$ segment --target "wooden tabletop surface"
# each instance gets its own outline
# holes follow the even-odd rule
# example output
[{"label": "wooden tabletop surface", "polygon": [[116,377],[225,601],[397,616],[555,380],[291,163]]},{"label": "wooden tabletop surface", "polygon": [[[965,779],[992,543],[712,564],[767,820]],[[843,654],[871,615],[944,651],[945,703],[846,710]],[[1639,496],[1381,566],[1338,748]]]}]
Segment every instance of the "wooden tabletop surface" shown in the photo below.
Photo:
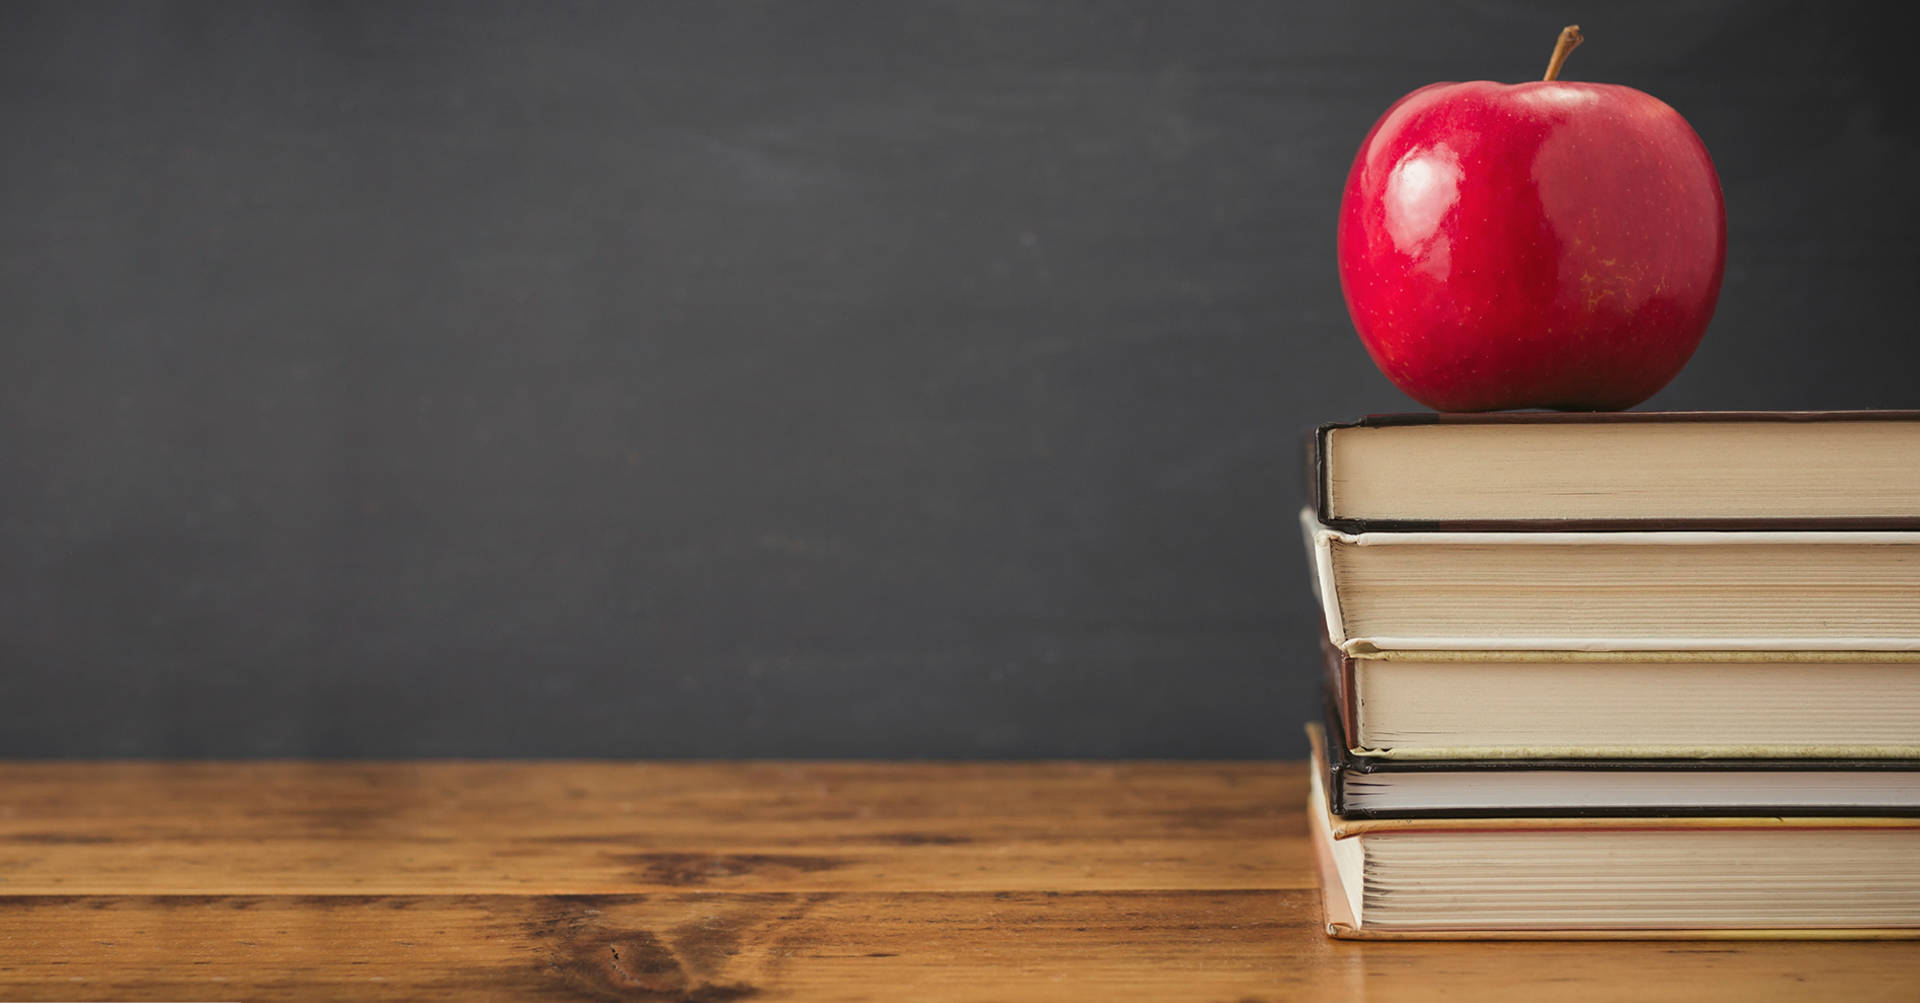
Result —
[{"label": "wooden tabletop surface", "polygon": [[1301,764],[457,763],[281,763],[0,763],[0,1000],[607,999],[660,1001],[947,1000],[1639,999],[1689,1001],[1827,998],[1920,999],[1920,948],[1911,943],[1343,943],[1324,938],[1303,815],[1305,775]]}]

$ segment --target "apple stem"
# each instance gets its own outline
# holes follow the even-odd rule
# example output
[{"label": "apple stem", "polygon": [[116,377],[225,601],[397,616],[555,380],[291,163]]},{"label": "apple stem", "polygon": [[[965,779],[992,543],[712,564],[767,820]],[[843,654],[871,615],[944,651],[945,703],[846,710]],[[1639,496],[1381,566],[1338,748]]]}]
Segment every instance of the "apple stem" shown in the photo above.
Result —
[{"label": "apple stem", "polygon": [[1566,60],[1573,50],[1581,44],[1584,39],[1577,25],[1569,25],[1561,30],[1543,79],[1550,82],[1556,80]]}]

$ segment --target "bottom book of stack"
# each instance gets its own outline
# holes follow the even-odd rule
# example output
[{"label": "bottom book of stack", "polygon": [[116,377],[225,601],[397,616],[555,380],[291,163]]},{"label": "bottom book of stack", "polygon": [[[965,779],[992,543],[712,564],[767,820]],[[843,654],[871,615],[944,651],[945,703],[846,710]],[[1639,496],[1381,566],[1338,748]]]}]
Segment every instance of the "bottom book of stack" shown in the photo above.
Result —
[{"label": "bottom book of stack", "polygon": [[1629,815],[1501,814],[1498,802],[1480,804],[1480,817],[1342,817],[1330,809],[1329,784],[1335,782],[1326,733],[1313,726],[1314,763],[1308,820],[1317,851],[1329,934],[1356,939],[1920,938],[1920,817],[1893,815]]}]

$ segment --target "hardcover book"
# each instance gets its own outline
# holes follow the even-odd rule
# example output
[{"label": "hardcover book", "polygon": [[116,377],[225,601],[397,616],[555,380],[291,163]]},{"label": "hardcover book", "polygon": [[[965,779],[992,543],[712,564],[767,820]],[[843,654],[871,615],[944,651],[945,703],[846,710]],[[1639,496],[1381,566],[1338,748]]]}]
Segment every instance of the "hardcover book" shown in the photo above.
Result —
[{"label": "hardcover book", "polygon": [[1666,759],[1548,759],[1544,758],[1391,760],[1355,755],[1343,747],[1335,720],[1325,730],[1309,725],[1316,761],[1326,765],[1326,789],[1331,813],[1350,819],[1446,817],[1551,817],[1920,815],[1920,760]]},{"label": "hardcover book", "polygon": [[1415,530],[1544,531],[1627,529],[1920,529],[1920,411],[1840,411],[1836,412],[1676,412],[1425,414],[1386,415],[1320,427],[1310,442],[1309,482],[1316,516],[1328,527],[1348,533]]},{"label": "hardcover book", "polygon": [[1308,819],[1319,862],[1329,935],[1357,939],[1645,939],[1718,937],[1843,939],[1920,937],[1920,818],[1865,816],[1824,817],[1484,818],[1348,819],[1329,811],[1322,762],[1311,776]]},{"label": "hardcover book", "polygon": [[1328,689],[1347,752],[1371,760],[1653,758],[1755,759],[1840,758],[1920,760],[1920,651],[1523,651],[1365,650],[1347,653],[1321,640]]},{"label": "hardcover book", "polygon": [[1348,653],[1370,650],[1920,650],[1920,532],[1883,531],[1491,532],[1342,532],[1320,523],[1311,509],[1301,513],[1329,638]]}]

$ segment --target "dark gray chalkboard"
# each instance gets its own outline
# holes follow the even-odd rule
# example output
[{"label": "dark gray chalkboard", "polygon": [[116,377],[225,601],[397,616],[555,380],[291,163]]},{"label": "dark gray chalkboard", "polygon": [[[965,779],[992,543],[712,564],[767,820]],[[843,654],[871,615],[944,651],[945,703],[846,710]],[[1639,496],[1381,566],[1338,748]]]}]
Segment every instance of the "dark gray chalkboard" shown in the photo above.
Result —
[{"label": "dark gray chalkboard", "polygon": [[[0,19],[0,755],[1270,756],[1295,754],[1314,699],[1314,621],[1296,529],[1298,435],[1314,421],[1411,406],[1376,374],[1351,332],[1332,267],[1333,220],[1347,163],[1371,121],[1399,94],[1434,79],[1535,77],[1568,14],[1528,4],[821,3],[792,4],[5,4]],[[1914,341],[1916,132],[1905,42],[1869,4],[1608,4],[1577,14],[1589,36],[1566,76],[1636,84],[1679,107],[1714,150],[1726,186],[1732,254],[1720,314],[1692,366],[1654,404],[1674,408],[1920,406]]]}]

